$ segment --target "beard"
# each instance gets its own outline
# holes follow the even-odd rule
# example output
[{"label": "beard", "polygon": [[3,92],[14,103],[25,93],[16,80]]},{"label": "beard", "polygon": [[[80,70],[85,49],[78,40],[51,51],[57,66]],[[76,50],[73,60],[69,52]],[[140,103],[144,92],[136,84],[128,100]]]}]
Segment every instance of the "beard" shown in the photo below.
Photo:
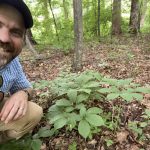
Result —
[{"label": "beard", "polygon": [[13,57],[11,52],[7,52],[6,50],[1,47],[0,48],[0,68],[4,68],[11,60],[13,60],[14,57]]}]

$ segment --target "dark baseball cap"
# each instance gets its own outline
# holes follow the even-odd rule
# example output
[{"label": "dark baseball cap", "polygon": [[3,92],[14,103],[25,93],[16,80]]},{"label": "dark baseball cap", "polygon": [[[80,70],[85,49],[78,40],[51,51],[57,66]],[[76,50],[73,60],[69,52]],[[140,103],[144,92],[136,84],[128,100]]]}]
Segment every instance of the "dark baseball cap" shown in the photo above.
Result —
[{"label": "dark baseball cap", "polygon": [[33,25],[33,19],[30,11],[28,7],[23,0],[0,0],[0,4],[7,4],[11,6],[16,8],[22,15],[24,20],[25,28],[28,29],[26,28],[31,28]]}]

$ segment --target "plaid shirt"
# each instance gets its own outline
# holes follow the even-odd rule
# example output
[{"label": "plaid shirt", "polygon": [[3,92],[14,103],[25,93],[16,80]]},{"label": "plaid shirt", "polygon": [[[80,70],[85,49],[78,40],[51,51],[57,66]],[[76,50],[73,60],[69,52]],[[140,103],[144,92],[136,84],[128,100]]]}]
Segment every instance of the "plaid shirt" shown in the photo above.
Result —
[{"label": "plaid shirt", "polygon": [[15,58],[15,59],[10,62],[7,66],[0,70],[0,75],[2,75],[3,79],[3,85],[0,89],[0,91],[3,91],[4,93],[8,93],[12,94],[18,91],[19,90],[31,87],[31,85],[29,81],[27,79],[24,73],[18,57]]}]

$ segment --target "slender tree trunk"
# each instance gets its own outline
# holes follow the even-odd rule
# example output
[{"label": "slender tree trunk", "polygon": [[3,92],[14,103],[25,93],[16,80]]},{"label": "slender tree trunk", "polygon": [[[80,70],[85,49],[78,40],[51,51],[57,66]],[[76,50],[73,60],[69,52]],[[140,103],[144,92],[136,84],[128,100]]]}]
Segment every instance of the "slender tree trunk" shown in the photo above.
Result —
[{"label": "slender tree trunk", "polygon": [[37,43],[33,36],[31,29],[28,29],[26,33],[26,35],[27,35],[29,40],[31,44],[36,45]]},{"label": "slender tree trunk", "polygon": [[136,35],[139,31],[138,32],[139,26],[139,0],[132,0],[131,3],[131,12],[130,17],[129,28],[129,32]]},{"label": "slender tree trunk", "polygon": [[[145,19],[146,15],[147,6],[148,0],[142,0],[140,3],[140,7],[139,20],[139,24],[141,28],[144,24]],[[139,29],[140,31],[140,28]]]},{"label": "slender tree trunk", "polygon": [[65,20],[68,20],[68,10],[66,4],[66,0],[63,0],[63,6],[64,12]]},{"label": "slender tree trunk", "polygon": [[49,2],[50,9],[53,17],[54,23],[56,34],[58,41],[60,41],[59,38],[58,30],[57,29],[57,25],[54,13],[53,12],[52,5],[51,4],[51,0],[48,0]]},{"label": "slender tree trunk", "polygon": [[100,0],[98,0],[98,36],[100,39]]},{"label": "slender tree trunk", "polygon": [[97,29],[98,31],[97,26],[97,0],[92,0],[93,7],[94,13],[94,20],[95,18],[94,23],[93,33],[97,36],[98,32]]},{"label": "slender tree trunk", "polygon": [[121,0],[114,0],[113,3],[112,18],[112,35],[118,35],[122,33],[121,28]]},{"label": "slender tree trunk", "polygon": [[31,42],[27,34],[26,34],[25,38],[25,42],[30,51],[34,54],[35,58],[38,58],[38,54]]},{"label": "slender tree trunk", "polygon": [[74,16],[74,29],[75,45],[73,60],[73,64],[72,67],[73,71],[80,71],[82,68],[82,50],[83,46],[82,48],[83,40],[83,28],[82,13],[82,0],[73,0]]}]

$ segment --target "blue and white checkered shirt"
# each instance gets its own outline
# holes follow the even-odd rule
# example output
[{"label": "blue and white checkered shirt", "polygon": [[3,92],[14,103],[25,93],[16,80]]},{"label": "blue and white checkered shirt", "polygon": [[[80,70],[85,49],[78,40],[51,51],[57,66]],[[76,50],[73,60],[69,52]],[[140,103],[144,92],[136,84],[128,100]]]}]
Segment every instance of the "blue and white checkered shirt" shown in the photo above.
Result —
[{"label": "blue and white checkered shirt", "polygon": [[12,94],[18,91],[19,90],[27,88],[32,87],[30,83],[27,79],[24,73],[18,57],[15,58],[15,59],[10,62],[7,66],[0,70],[0,75],[2,75],[3,79],[3,85],[0,89],[0,91],[3,91],[4,93],[8,93]]}]

